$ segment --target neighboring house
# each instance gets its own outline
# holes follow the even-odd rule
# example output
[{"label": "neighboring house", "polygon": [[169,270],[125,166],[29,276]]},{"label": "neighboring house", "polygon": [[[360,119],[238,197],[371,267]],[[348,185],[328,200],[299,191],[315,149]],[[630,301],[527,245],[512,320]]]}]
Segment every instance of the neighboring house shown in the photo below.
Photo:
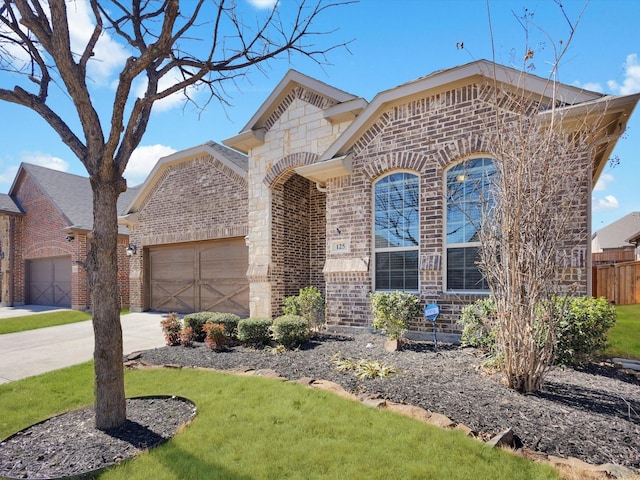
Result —
[{"label": "neighboring house", "polygon": [[638,242],[640,239],[640,212],[633,212],[596,231],[592,237],[592,251],[594,264],[613,263],[624,261],[631,261],[639,259]]},{"label": "neighboring house", "polygon": [[[84,266],[88,249],[87,237],[93,226],[92,191],[88,178],[34,165],[22,163],[8,194],[1,197],[0,220],[2,291],[1,305],[8,306],[30,304],[59,306],[82,310],[90,309],[90,302],[86,272]],[[124,227],[119,227],[118,260],[120,304],[128,307],[129,295],[128,277],[129,268],[126,250],[128,243],[128,230]],[[119,209],[129,201],[137,189],[131,188],[120,196]]]},{"label": "neighboring house", "polygon": [[248,220],[247,157],[226,147],[210,142],[160,159],[119,221],[130,228],[130,243],[136,247],[136,254],[130,257],[130,304],[133,311],[151,310],[186,313],[197,311],[221,311],[235,313],[243,317],[249,316],[248,250],[245,239],[248,232]]}]

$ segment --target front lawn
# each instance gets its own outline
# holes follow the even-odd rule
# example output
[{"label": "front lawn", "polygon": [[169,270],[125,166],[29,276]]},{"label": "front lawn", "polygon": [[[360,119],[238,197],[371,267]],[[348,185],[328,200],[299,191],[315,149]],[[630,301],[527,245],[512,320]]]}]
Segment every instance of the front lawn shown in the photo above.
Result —
[{"label": "front lawn", "polygon": [[[170,441],[148,453],[104,473],[101,479],[183,479],[188,478],[229,479],[321,478],[332,479],[458,479],[479,478],[558,479],[555,471],[549,467],[531,462],[465,437],[459,432],[442,430],[390,412],[375,410],[326,392],[310,389],[297,384],[255,377],[244,377],[198,370],[162,370],[126,371],[127,396],[173,394],[189,398],[197,404],[198,414],[192,424]],[[0,386],[0,438],[57,413],[89,404],[92,400],[92,363],[84,364]]]},{"label": "front lawn", "polygon": [[[55,311],[23,316],[0,319],[0,334],[14,333],[48,327],[73,323],[89,320],[93,317],[88,312],[73,310],[64,310],[62,311]],[[128,309],[121,310],[121,315],[129,313]]]},{"label": "front lawn", "polygon": [[612,358],[617,357],[631,359],[640,360],[640,304],[624,305],[616,306],[617,319],[613,328],[609,331],[608,340],[609,345],[605,352],[607,358]]}]

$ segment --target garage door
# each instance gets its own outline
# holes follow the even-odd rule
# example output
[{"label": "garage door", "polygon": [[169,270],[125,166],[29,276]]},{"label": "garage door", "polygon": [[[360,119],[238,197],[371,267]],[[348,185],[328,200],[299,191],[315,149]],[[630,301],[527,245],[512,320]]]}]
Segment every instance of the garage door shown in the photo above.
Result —
[{"label": "garage door", "polygon": [[32,260],[28,260],[26,266],[28,295],[27,302],[31,304],[64,307],[71,307],[71,256],[60,257]]},{"label": "garage door", "polygon": [[211,311],[233,313],[245,318],[249,313],[249,286],[246,276],[248,264],[248,250],[243,237],[221,240],[150,248],[149,253],[150,308],[157,311],[188,313],[202,311]]}]

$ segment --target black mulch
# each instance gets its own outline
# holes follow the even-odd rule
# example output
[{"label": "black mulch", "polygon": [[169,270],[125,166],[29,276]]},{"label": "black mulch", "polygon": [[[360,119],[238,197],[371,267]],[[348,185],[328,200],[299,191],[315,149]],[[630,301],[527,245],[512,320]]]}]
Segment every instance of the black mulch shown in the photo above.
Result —
[{"label": "black mulch", "polygon": [[158,445],[171,437],[194,417],[196,408],[190,401],[176,397],[143,397],[127,399],[127,422],[121,427],[105,433],[94,428],[94,409],[89,407],[73,411],[54,417],[25,429],[0,443],[0,477],[44,479],[86,475],[91,478],[102,470]]},{"label": "black mulch", "polygon": [[[447,416],[455,422],[464,424],[485,438],[511,427],[525,447],[560,457],[575,457],[593,464],[613,463],[636,469],[640,467],[640,381],[633,375],[606,365],[592,365],[580,370],[555,368],[549,375],[542,392],[532,395],[524,395],[505,388],[498,375],[489,373],[482,366],[485,360],[476,350],[443,344],[436,353],[431,342],[409,342],[401,352],[384,351],[384,336],[370,334],[351,335],[321,335],[298,350],[277,354],[235,345],[225,352],[212,352],[203,343],[190,347],[166,347],[143,352],[135,360],[149,364],[212,368],[223,370],[244,368],[271,369],[292,380],[304,377],[333,381],[352,392],[418,406]],[[157,410],[150,401],[134,405],[128,404],[129,426],[142,436],[131,439],[128,435],[106,435],[96,432],[91,423],[92,412],[87,410],[56,417],[57,427],[45,422],[38,432],[27,434],[23,444],[13,447],[6,442],[0,445],[0,474],[16,478],[39,469],[56,468],[49,476],[61,476],[108,466],[150,446],[157,439],[171,437],[179,424],[188,420],[193,412],[189,410],[169,426],[166,412]],[[378,360],[400,369],[400,373],[385,379],[358,380],[351,372],[337,372],[331,359],[337,354],[344,358]],[[36,443],[42,443],[42,453],[35,453]]]}]

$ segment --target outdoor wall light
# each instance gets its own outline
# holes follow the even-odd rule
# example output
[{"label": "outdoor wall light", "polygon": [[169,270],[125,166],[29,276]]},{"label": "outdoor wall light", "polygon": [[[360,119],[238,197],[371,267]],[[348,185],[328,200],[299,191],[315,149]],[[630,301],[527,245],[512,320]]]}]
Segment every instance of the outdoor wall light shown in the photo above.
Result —
[{"label": "outdoor wall light", "polygon": [[67,235],[66,237],[66,241],[68,242],[72,242],[73,241],[75,237],[72,235]]},{"label": "outdoor wall light", "polygon": [[136,254],[137,250],[137,246],[134,244],[129,243],[126,249],[126,254],[129,258],[130,257]]}]

